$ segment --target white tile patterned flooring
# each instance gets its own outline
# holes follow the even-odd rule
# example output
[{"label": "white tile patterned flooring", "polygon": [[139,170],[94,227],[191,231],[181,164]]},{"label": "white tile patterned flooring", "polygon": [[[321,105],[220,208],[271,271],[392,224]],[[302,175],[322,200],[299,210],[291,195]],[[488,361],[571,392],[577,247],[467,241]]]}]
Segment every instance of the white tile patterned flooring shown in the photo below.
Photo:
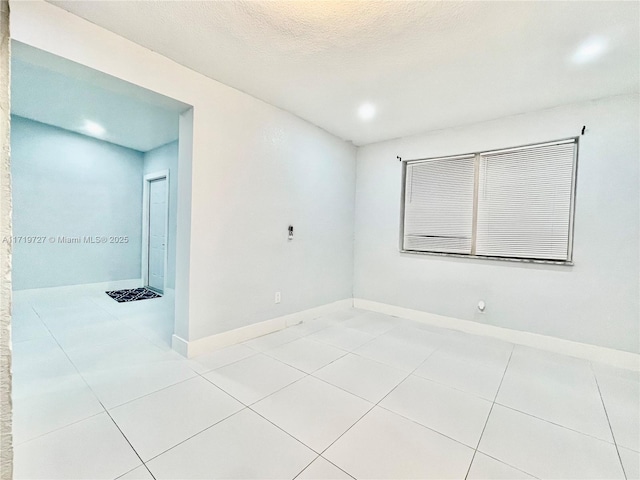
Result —
[{"label": "white tile patterned flooring", "polygon": [[169,348],[172,326],[171,297],[121,304],[89,287],[16,292],[13,316],[15,479],[233,479],[494,479],[565,478],[636,479],[640,477],[640,398],[638,374],[564,356],[355,309],[339,311],[269,335],[187,361]]}]

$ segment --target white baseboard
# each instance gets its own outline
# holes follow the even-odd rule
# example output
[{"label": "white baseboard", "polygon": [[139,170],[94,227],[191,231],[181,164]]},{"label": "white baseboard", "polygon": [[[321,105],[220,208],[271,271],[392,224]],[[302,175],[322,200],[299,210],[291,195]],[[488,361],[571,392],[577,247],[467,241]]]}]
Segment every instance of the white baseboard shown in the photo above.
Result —
[{"label": "white baseboard", "polygon": [[181,355],[185,357],[189,358],[189,343],[181,337],[173,334],[171,344],[172,349]]},{"label": "white baseboard", "polygon": [[353,298],[353,307],[408,319],[444,328],[456,330],[467,333],[491,337],[517,344],[554,352],[635,371],[640,371],[640,355],[618,350],[529,332],[521,331],[454,318],[362,299]]},{"label": "white baseboard", "polygon": [[313,318],[338,310],[353,307],[353,298],[343,300],[287,315],[271,319],[192,341],[188,341],[174,334],[172,338],[172,348],[183,356],[190,358],[207,353],[277,331]]},{"label": "white baseboard", "polygon": [[138,278],[134,279],[116,280],[103,282],[89,283],[70,285],[43,287],[28,289],[19,289],[13,291],[14,295],[19,294],[17,295],[23,294],[27,295],[35,293],[40,294],[53,294],[51,295],[66,293],[79,293],[99,291],[116,290],[134,288],[138,288],[142,286],[142,280]]},{"label": "white baseboard", "polygon": [[634,371],[640,371],[640,355],[629,352],[528,332],[515,330],[406,308],[362,299],[354,298],[335,302],[299,312],[271,319],[218,334],[191,341],[186,340],[174,334],[172,338],[172,348],[183,356],[190,358],[207,353],[277,331],[304,321],[345,308],[353,307],[408,319],[443,328],[495,338],[512,343],[584,359]]}]

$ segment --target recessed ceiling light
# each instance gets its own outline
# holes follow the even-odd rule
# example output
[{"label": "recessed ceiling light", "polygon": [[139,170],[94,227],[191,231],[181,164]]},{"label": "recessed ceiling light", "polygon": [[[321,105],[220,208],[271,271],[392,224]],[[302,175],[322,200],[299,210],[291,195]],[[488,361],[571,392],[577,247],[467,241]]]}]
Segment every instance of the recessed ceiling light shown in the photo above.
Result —
[{"label": "recessed ceiling light", "polygon": [[90,120],[85,120],[82,130],[83,129],[87,134],[95,136],[103,136],[106,132],[105,128],[101,125],[97,123]]},{"label": "recessed ceiling light", "polygon": [[376,106],[368,102],[361,105],[358,110],[358,114],[361,119],[365,121],[371,120],[375,116],[376,112]]},{"label": "recessed ceiling light", "polygon": [[594,60],[601,56],[607,49],[607,40],[601,37],[591,37],[584,41],[575,52],[572,58],[572,61],[579,64],[586,63]]}]

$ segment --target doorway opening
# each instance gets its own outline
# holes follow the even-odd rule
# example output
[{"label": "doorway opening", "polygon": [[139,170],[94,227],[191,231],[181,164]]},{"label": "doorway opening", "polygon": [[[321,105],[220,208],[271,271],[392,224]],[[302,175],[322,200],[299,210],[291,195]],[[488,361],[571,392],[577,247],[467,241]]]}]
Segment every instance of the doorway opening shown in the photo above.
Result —
[{"label": "doorway opening", "polygon": [[[57,348],[84,351],[90,354],[142,339],[163,351],[172,348],[172,337],[176,330],[175,318],[186,323],[185,315],[176,315],[176,292],[189,286],[176,277],[177,245],[188,232],[190,202],[184,202],[180,211],[178,198],[190,196],[192,106],[14,40],[12,44],[12,88],[11,123],[14,243],[13,247],[14,351],[19,351],[21,342],[49,343]],[[188,251],[180,253],[181,263],[188,262]]]}]

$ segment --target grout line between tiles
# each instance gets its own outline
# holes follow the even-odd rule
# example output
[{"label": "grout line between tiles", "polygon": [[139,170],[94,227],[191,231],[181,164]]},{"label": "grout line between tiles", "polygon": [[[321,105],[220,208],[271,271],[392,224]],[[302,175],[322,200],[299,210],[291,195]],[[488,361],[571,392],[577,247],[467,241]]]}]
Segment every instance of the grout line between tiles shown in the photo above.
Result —
[{"label": "grout line between tiles", "polygon": [[[145,465],[145,467],[149,472],[153,479],[155,480],[155,476],[151,473],[146,465],[138,453],[124,433],[120,428],[104,405],[103,403],[86,380],[78,368],[73,361],[69,356],[66,351],[60,344],[56,338],[52,334],[53,339],[69,361],[78,374],[82,379],[93,394],[99,403],[102,407],[104,411],[109,417],[122,436],[129,445],[132,450],[139,459],[141,463]],[[51,332],[49,328],[46,324],[45,327]]]},{"label": "grout line between tiles", "polygon": [[323,459],[325,461],[329,463],[349,477],[355,480],[357,479],[351,475],[340,467],[335,464],[321,455],[318,455],[315,459],[302,469],[292,480],[297,480],[300,475],[316,461],[319,459]]},{"label": "grout line between tiles", "polygon": [[118,480],[122,478],[132,472],[141,467],[145,467],[146,470],[151,474],[152,478],[156,479],[143,462],[142,464],[137,466],[130,470],[115,478],[114,480]]},{"label": "grout line between tiles", "polygon": [[[214,427],[220,423],[240,413],[249,408],[243,404],[243,408],[221,419],[201,430],[193,434],[188,437],[157,454],[150,458],[146,461],[142,461],[145,465],[150,462],[166,453],[191,439],[200,434]],[[240,401],[234,398],[235,400]]]},{"label": "grout line between tiles", "polygon": [[[359,349],[371,342],[397,328],[400,328],[402,325],[395,326],[388,330],[379,334],[374,334],[362,331],[352,327],[342,327],[370,335],[373,337],[351,350],[333,344],[329,342],[307,338],[321,331],[329,328],[342,326],[341,323],[358,317],[356,316],[326,326],[318,330],[304,334],[296,338],[274,346],[261,350],[248,344],[250,340],[217,350],[221,351],[232,346],[239,345],[245,346],[255,351],[255,354],[263,354],[281,362],[306,374],[312,374],[330,364],[349,354],[354,354],[367,359],[390,366],[376,360],[365,357],[355,352],[355,350]],[[267,352],[294,342],[303,338],[347,352],[340,357],[317,369],[310,373],[308,373],[294,366],[289,364],[278,358],[271,355]],[[246,357],[224,365],[220,366],[202,373],[206,374],[211,372],[241,361],[250,357]],[[289,328],[294,327],[301,324],[297,324],[277,331],[262,336],[262,337],[283,331]],[[194,359],[188,359],[198,362]]]},{"label": "grout line between tiles", "polygon": [[532,474],[522,470],[521,469],[503,461],[495,457],[484,452],[478,451],[480,454],[488,457],[496,461],[513,469],[523,473],[534,479],[539,480],[540,480],[540,477],[537,477],[533,475]]},{"label": "grout line between tiles", "polygon": [[392,410],[384,406],[380,405],[376,405],[377,407],[402,418],[421,427],[431,431],[439,435],[457,443],[473,451],[473,447],[459,440],[437,430],[432,427],[428,426],[402,414]]},{"label": "grout line between tiles", "polygon": [[601,402],[607,421],[611,434],[616,451],[623,473],[625,479],[628,479],[627,475],[621,456],[618,445],[615,439],[615,435],[612,428],[604,399],[603,399],[597,376],[593,368],[592,362],[589,362],[590,367],[597,387]]},{"label": "grout line between tiles", "polygon": [[[337,346],[328,342],[324,342],[320,340],[315,340],[307,338],[308,337],[323,330],[331,327],[340,326],[341,323],[356,317],[352,317],[347,319],[323,328],[319,330],[305,334],[292,340],[261,350],[256,349],[245,342],[240,343],[235,345],[243,345],[256,350],[256,354],[262,354],[298,370],[306,375],[311,375],[321,369],[350,354],[355,354],[364,358],[368,358],[355,353],[354,350],[348,350],[343,347]],[[343,355],[320,367],[312,372],[307,372],[276,357],[267,353],[271,350],[287,345],[303,338],[325,345],[332,347],[345,352]],[[356,349],[360,348],[392,330],[399,327],[394,327],[391,329],[377,335],[371,334],[373,337],[362,344],[357,346]],[[223,368],[227,366],[241,361],[249,357],[244,358],[205,372],[206,373]],[[286,327],[286,328],[273,333],[277,333],[292,327]],[[356,329],[352,329],[363,333],[367,333]],[[350,327],[342,327],[344,328],[352,328]],[[269,396],[277,392],[273,392]],[[265,397],[260,400],[262,400],[268,397]]]},{"label": "grout line between tiles", "polygon": [[[84,377],[76,365],[73,361],[69,356],[66,350],[62,347],[57,339],[53,334],[46,323],[43,321],[47,330],[50,333],[51,337],[58,347],[62,352],[87,387],[89,389],[105,411],[106,409]],[[40,319],[39,314],[36,311],[36,313]]]},{"label": "grout line between tiles", "polygon": [[[313,452],[319,455],[319,453],[309,446],[267,418],[262,415],[251,407],[257,403],[282,390],[302,380],[307,377],[311,376],[311,374],[303,371],[292,366],[291,367],[303,373],[303,376],[296,380],[286,385],[264,397],[250,404],[245,403],[210,380],[204,376],[214,370],[205,373],[201,373],[194,370],[197,376],[199,376],[244,406],[244,408],[206,428],[191,436],[148,460],[146,461],[149,462],[179,445],[213,427],[219,423],[231,417],[244,410],[245,408],[251,411],[265,420]],[[289,366],[282,361],[266,355],[264,352],[256,350],[256,354],[249,356],[252,357],[258,354],[262,354],[277,361]],[[232,363],[237,363],[250,357],[246,357],[244,358]],[[349,353],[350,352],[346,352],[345,355]],[[225,368],[223,366],[218,368]],[[297,338],[303,338],[302,336]],[[277,348],[276,346],[271,348]]]},{"label": "grout line between tiles", "polygon": [[321,455],[318,457],[321,458],[337,468],[338,469],[343,472],[350,477],[355,480],[356,480],[356,477],[353,476],[337,465],[328,459]]},{"label": "grout line between tiles", "polygon": [[[361,399],[370,403],[375,403],[373,407],[367,412],[363,416],[367,414],[371,410],[377,406],[378,407],[388,412],[392,413],[401,417],[423,428],[425,428],[437,434],[447,438],[466,447],[470,449],[474,449],[475,448],[464,443],[459,440],[449,436],[433,428],[423,424],[415,420],[404,415],[394,411],[379,404],[398,387],[411,376],[414,375],[418,378],[424,381],[428,382],[432,382],[447,388],[458,391],[467,395],[477,398],[486,402],[490,402],[490,400],[450,386],[445,384],[442,384],[415,374],[416,371],[420,368],[429,360],[431,356],[435,354],[444,344],[438,347],[431,352],[417,367],[410,372],[392,389],[383,397],[377,402],[373,402],[370,400],[360,396],[341,387],[333,384],[321,378],[311,374],[315,378],[324,382],[331,386],[339,389],[345,392],[355,396]],[[360,358],[378,363],[382,365],[400,370],[387,364],[365,357],[354,352],[350,352],[350,353],[360,357]],[[322,369],[316,370],[318,371]],[[347,432],[345,431],[343,434]],[[504,371],[503,374],[504,377]],[[497,391],[496,394],[497,397]]]},{"label": "grout line between tiles", "polygon": [[606,443],[610,445],[614,445],[614,442],[603,439],[595,436],[555,422],[549,420],[518,409],[495,401],[495,405],[511,410],[535,419],[573,432],[584,436],[589,437],[595,440]]},{"label": "grout line between tiles", "polygon": [[[345,322],[357,318],[359,315],[334,322],[318,330],[304,334],[298,337],[274,346],[268,347],[262,350],[248,344],[252,339],[240,343],[240,345],[244,345],[255,350],[260,353],[265,353],[269,350],[281,347],[300,339],[309,337],[325,329],[333,327],[341,327],[353,330],[370,335],[374,337],[355,348],[360,348],[392,330],[399,327],[399,324],[384,332],[377,334],[362,331],[352,327],[346,327],[342,325]],[[267,334],[255,338],[261,338],[276,333],[281,332],[304,323],[302,320],[299,324],[288,326],[280,330]],[[337,346],[328,342],[310,339],[311,340],[346,351],[344,347]]]},{"label": "grout line between tiles", "polygon": [[[280,360],[270,356],[263,352],[259,352],[271,358],[299,371],[304,374],[303,376],[293,382],[286,385],[264,397],[250,404],[246,404],[228,392],[205,377],[201,374],[197,372],[196,373],[204,378],[212,384],[233,398],[241,403],[246,406],[246,408],[250,410],[274,426],[289,436],[309,449],[320,456],[321,456],[321,452],[319,452],[288,432],[278,425],[273,422],[269,419],[263,416],[263,415],[252,408],[251,407],[258,403],[288,387],[308,377],[313,376],[313,378],[329,385],[333,387],[344,391],[359,398],[363,398],[357,396],[352,393],[338,387],[314,376],[310,373],[305,372],[295,367],[291,366]],[[351,428],[376,406],[378,404],[373,404],[371,408],[364,414],[352,425],[327,447],[322,451],[323,453],[325,451],[347,431]],[[416,369],[424,363],[437,349],[429,353],[425,359]],[[328,365],[342,358],[352,352],[345,351],[345,355],[338,358],[326,365]],[[399,383],[401,383],[413,373],[414,369]],[[368,400],[361,399],[369,403],[373,403]],[[380,400],[381,402],[387,395]],[[174,448],[178,445],[175,445],[171,448]],[[392,391],[398,386],[396,385]],[[344,472],[351,476],[348,472]],[[370,340],[373,341],[376,337]],[[341,468],[336,466],[338,468],[343,471]],[[301,471],[296,477],[300,475]],[[279,348],[277,347],[271,347],[274,348]],[[303,338],[302,336],[298,338]],[[321,370],[318,369],[314,371]],[[307,465],[305,469],[309,466]],[[380,334],[379,336],[384,334]],[[330,460],[324,459],[328,461]]]},{"label": "grout line between tiles", "polygon": [[193,379],[197,377],[197,372],[196,375],[179,381],[145,394],[115,405],[109,407],[105,407],[105,410],[114,410],[120,407],[124,406],[141,399],[157,393],[186,382]]},{"label": "grout line between tiles", "polygon": [[348,355],[350,352],[345,351],[342,355],[332,360],[326,364],[310,372],[305,371],[299,368],[276,357],[269,355],[265,353],[265,355],[274,360],[276,360],[290,367],[302,372],[306,375],[310,376],[314,373],[327,366],[332,364]]},{"label": "grout line between tiles", "polygon": [[326,447],[321,453],[321,455],[325,453],[332,446],[339,440],[375,408],[388,396],[394,391],[405,381],[432,356],[438,349],[438,348],[429,353],[429,354],[423,361],[406,375],[399,383],[377,402],[359,418],[346,430],[337,438]]},{"label": "grout line between tiles", "polygon": [[479,446],[483,435],[487,425],[494,406],[505,376],[509,366],[513,353],[514,347],[512,347],[510,355],[506,365],[505,366],[501,380],[497,390],[494,396],[492,404],[486,419],[484,425],[477,443],[473,453],[472,458],[464,478],[467,480],[469,474]]},{"label": "grout line between tiles", "polygon": [[293,480],[295,480],[312,464],[319,458],[321,457],[319,454],[309,463],[299,472],[293,477]]},{"label": "grout line between tiles", "polygon": [[152,460],[199,434],[211,428],[221,422],[237,414],[246,409],[251,411],[270,423],[286,434],[312,451],[318,454],[318,452],[274,423],[270,420],[266,418],[258,412],[252,409],[251,406],[259,402],[283,389],[296,383],[310,375],[305,373],[302,377],[286,385],[274,392],[250,404],[245,403],[233,395],[211,381],[202,375],[198,374],[200,376],[206,381],[226,394],[241,404],[244,408],[210,426],[182,441],[147,461]]},{"label": "grout line between tiles", "polygon": [[[268,397],[265,397],[249,405],[246,404],[236,397],[198,373],[203,379],[229,396],[241,404],[243,408],[209,426],[202,430],[192,435],[153,457],[146,461],[149,462],[182,444],[198,435],[245,410],[249,410],[262,418],[283,432],[287,435],[313,452],[319,455],[319,453],[309,446],[259,413],[251,408],[250,406]],[[304,376],[285,386],[278,390],[279,391],[309,376],[309,374],[305,374]]]},{"label": "grout line between tiles", "polygon": [[[264,397],[256,401],[249,404],[245,403],[204,376],[207,373],[194,372],[199,376],[203,378],[210,383],[240,403],[245,406],[245,408],[251,411],[280,430],[284,433],[304,446],[319,456],[329,448],[374,408],[399,386],[403,382],[427,361],[442,345],[441,345],[429,353],[421,363],[412,370],[389,392],[368,410],[353,424],[320,453],[299,439],[252,408],[254,405],[304,379],[311,376],[315,379],[319,380],[333,387],[344,391],[359,398],[362,398],[321,379],[314,376],[310,373],[305,372],[295,367],[291,366],[280,360],[266,354],[265,351],[256,351],[256,354],[262,354],[266,356],[293,368],[303,373],[303,376],[296,380],[284,386]],[[237,412],[223,419],[182,441],[161,453],[148,460],[148,462],[156,458],[201,433],[202,433],[212,427],[240,412]],[[338,358],[329,363],[330,364],[342,358],[352,352],[345,351],[345,355]],[[380,334],[369,340],[372,341],[388,332],[388,331]],[[281,345],[272,347],[270,349],[276,348],[291,342],[287,342]],[[231,363],[236,363],[246,359],[247,357]],[[361,399],[369,403],[374,403],[365,399]],[[300,338],[305,338],[303,336],[291,341],[294,341]],[[329,459],[323,458],[331,463]],[[343,471],[341,467],[335,466]],[[348,472],[344,472],[351,476]],[[357,355],[366,358],[358,354]],[[218,368],[224,368],[223,366]],[[307,336],[312,334],[308,334]],[[243,409],[239,411],[245,410]]]},{"label": "grout line between tiles", "polygon": [[107,414],[111,420],[123,437],[127,442],[136,455],[140,460],[154,480],[155,480],[155,477],[137,451],[117,423],[113,418],[110,413],[110,412],[105,409],[105,410]]},{"label": "grout line between tiles", "polygon": [[480,395],[471,391],[467,390],[436,380],[424,376],[417,373],[414,373],[415,376],[419,378],[450,389],[472,396],[477,399],[483,400],[489,402],[493,402],[490,398]]},{"label": "grout line between tiles", "polygon": [[[345,321],[351,319],[346,319],[331,325],[328,325],[321,329],[300,336],[282,344],[262,350],[255,349],[245,344],[239,344],[255,350],[255,353],[230,363],[202,373],[190,367],[195,374],[194,376],[167,386],[123,403],[114,407],[107,409],[98,397],[98,400],[103,409],[109,416],[125,439],[145,466],[151,476],[155,478],[147,465],[147,463],[182,444],[187,441],[222,422],[247,409],[256,414],[301,444],[305,446],[311,451],[317,454],[314,460],[307,465],[303,470],[296,475],[296,478],[302,474],[311,464],[321,458],[332,464],[342,471],[342,469],[329,460],[322,455],[330,448],[366,416],[377,406],[387,411],[392,411],[380,405],[380,404],[402,384],[431,358],[431,356],[442,348],[447,342],[440,343],[434,350],[430,352],[420,364],[412,370],[401,380],[385,395],[378,401],[374,403],[342,388],[320,378],[314,375],[323,368],[345,357],[350,354],[393,368],[398,368],[383,362],[363,356],[354,351],[397,329],[404,325],[395,326],[388,330],[375,335],[369,333],[373,337],[363,344],[358,346],[353,350],[347,350],[343,348],[321,340],[312,340],[344,351],[344,355],[337,358],[317,369],[312,372],[306,372],[275,357],[271,356],[268,352],[273,349],[278,348],[302,338],[306,338],[330,327],[340,326]],[[196,378],[197,375],[221,391],[238,401],[243,408],[207,427],[173,446],[148,460],[144,462],[126,436],[122,431],[112,416],[109,411],[121,406],[139,399],[180,384],[192,379]],[[291,434],[252,408],[253,406],[286,388],[310,376],[333,387],[344,391],[369,403],[373,403],[372,407],[369,409],[338,437],[319,453]],[[222,388],[204,376],[214,371],[258,355],[262,354],[299,371],[303,374],[300,378],[290,383],[250,404],[246,404],[238,399]],[[495,395],[494,395],[491,407],[475,449],[465,477],[466,480],[474,460],[483,435],[488,423],[492,411],[495,404],[502,405],[496,401],[499,392],[507,371],[513,352],[513,346],[511,352],[503,373],[501,380]],[[58,346],[64,353],[90,390],[93,392],[93,390],[75,364],[67,354],[66,350],[62,347],[58,341],[49,329],[48,325],[42,320],[36,311],[36,314]],[[446,437],[451,438],[425,425],[393,412],[393,413],[413,422],[414,423]],[[448,385],[442,384],[447,387],[472,395],[477,396],[469,392],[452,387]],[[618,456],[621,462],[620,454],[617,444],[614,437],[614,442]],[[605,414],[607,413],[599,386],[598,389],[603,406],[605,409]],[[523,471],[497,459],[495,460],[518,470]],[[156,346],[152,341],[142,335],[146,341]],[[539,418],[524,412],[519,412],[532,417]],[[419,376],[419,378],[439,383],[429,379]],[[489,399],[482,397],[477,397],[489,402]],[[451,439],[463,445],[465,445],[455,439]],[[519,411],[505,405],[504,407]],[[543,419],[539,419],[549,423],[553,423]],[[84,420],[80,420],[72,423],[77,423]],[[563,428],[568,428],[561,425],[557,425]],[[438,332],[433,334],[443,335]],[[353,329],[361,332],[362,330]],[[582,432],[576,432],[586,435]],[[342,327],[345,328],[353,328],[351,327]],[[99,415],[98,413],[91,416]],[[609,421],[610,430],[611,425]],[[613,430],[611,432],[613,437]],[[609,422],[608,414],[607,419]],[[96,304],[100,309],[100,306]],[[347,471],[345,473],[349,475]],[[492,458],[494,457],[487,455]]]},{"label": "grout line between tiles", "polygon": [[[244,360],[254,357],[262,353],[254,350],[251,354],[247,356],[233,361],[202,372],[200,372],[192,368],[193,371],[199,375],[206,375],[217,370],[224,368],[228,366],[233,365]],[[186,360],[189,362],[193,362],[198,363],[195,359],[199,357],[195,357]],[[233,345],[225,348],[229,348],[236,345]],[[216,351],[221,351],[225,349],[221,349]],[[240,345],[242,344],[235,344]],[[251,347],[246,347],[249,348]],[[204,367],[207,368],[209,367]]]},{"label": "grout line between tiles", "polygon": [[[102,414],[106,412],[101,411],[90,415],[81,419],[79,419],[64,425],[56,428],[45,433],[40,434],[29,439],[18,443],[14,443],[15,448],[25,444],[43,437],[47,435],[61,430],[67,427],[71,426],[89,419]],[[105,408],[100,404],[101,408]]]}]

